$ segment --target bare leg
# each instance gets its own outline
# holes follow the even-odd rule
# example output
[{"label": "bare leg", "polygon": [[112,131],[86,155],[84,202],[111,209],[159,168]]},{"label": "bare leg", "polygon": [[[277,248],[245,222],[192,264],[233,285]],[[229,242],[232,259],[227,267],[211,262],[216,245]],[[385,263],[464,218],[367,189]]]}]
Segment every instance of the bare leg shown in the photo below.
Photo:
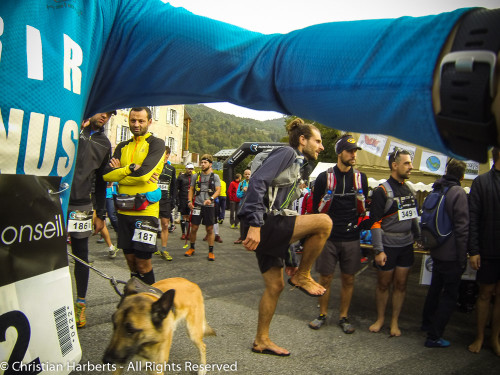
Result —
[{"label": "bare leg", "polygon": [[324,294],[326,290],[323,286],[314,281],[310,275],[311,267],[321,252],[327,239],[330,234],[332,223],[330,217],[325,214],[317,214],[311,215],[297,216],[292,237],[290,243],[295,242],[303,238],[307,238],[304,243],[302,259],[297,272],[290,279],[293,284],[301,287],[311,294],[320,296]]},{"label": "bare leg", "polygon": [[495,299],[492,316],[491,342],[492,347],[496,355],[500,357],[500,344],[499,340],[500,330],[500,282],[497,282],[496,287],[495,295]]},{"label": "bare leg", "polygon": [[392,315],[390,329],[390,336],[401,336],[401,332],[398,325],[398,321],[399,317],[404,301],[406,294],[406,289],[408,276],[410,268],[408,267],[396,267],[394,274],[393,283],[392,308]]},{"label": "bare leg", "polygon": [[329,298],[330,296],[331,287],[331,283],[333,279],[334,274],[329,274],[331,275],[320,275],[319,282],[326,290],[324,294],[320,297],[319,296],[320,314],[327,315]]},{"label": "bare leg", "polygon": [[209,246],[214,246],[214,242],[215,236],[214,231],[214,227],[213,225],[211,226],[206,226],[207,240]]},{"label": "bare leg", "polygon": [[354,287],[354,275],[347,274],[341,273],[341,294],[339,314],[339,319],[344,317],[348,317],[348,313],[350,305],[352,298]]},{"label": "bare leg", "polygon": [[273,267],[263,274],[265,289],[260,302],[257,332],[254,342],[253,349],[261,351],[267,349],[275,352],[279,354],[288,354],[289,352],[285,349],[278,346],[271,341],[269,335],[270,326],[277,304],[280,295],[284,287],[283,274],[282,268]]},{"label": "bare leg", "polygon": [[196,241],[197,232],[199,227],[199,225],[193,225],[191,224],[189,239],[191,243],[195,243]]},{"label": "bare leg", "polygon": [[394,270],[386,271],[382,271],[378,270],[378,278],[376,292],[376,298],[377,318],[376,322],[372,324],[369,328],[370,331],[376,333],[380,331],[384,323],[385,319],[385,312],[389,296],[389,288],[393,278]]},{"label": "bare leg", "polygon": [[482,347],[484,339],[484,334],[489,312],[490,304],[493,293],[496,284],[480,284],[479,296],[476,303],[477,325],[477,330],[476,337],[473,343],[469,345],[468,350],[474,353],[479,353]]}]

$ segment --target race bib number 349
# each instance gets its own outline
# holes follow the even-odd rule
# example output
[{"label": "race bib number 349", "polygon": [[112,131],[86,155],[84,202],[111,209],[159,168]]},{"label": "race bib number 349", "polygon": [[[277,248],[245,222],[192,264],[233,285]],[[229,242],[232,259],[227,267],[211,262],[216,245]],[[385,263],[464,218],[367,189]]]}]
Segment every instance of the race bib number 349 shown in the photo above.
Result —
[{"label": "race bib number 349", "polygon": [[413,208],[402,209],[398,210],[398,213],[399,221],[409,220],[417,217],[418,215],[417,210],[414,206]]}]

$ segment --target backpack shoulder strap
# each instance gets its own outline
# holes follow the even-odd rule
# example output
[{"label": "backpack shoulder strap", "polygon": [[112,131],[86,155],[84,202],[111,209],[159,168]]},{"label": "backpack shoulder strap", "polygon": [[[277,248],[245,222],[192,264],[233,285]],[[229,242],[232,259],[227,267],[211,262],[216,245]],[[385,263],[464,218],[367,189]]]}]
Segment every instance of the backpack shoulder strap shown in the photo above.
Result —
[{"label": "backpack shoulder strap", "polygon": [[384,214],[389,211],[389,210],[392,206],[394,199],[394,194],[393,190],[388,181],[386,181],[379,185],[380,186],[384,189],[385,193],[386,191],[387,200],[384,209]]},{"label": "backpack shoulder strap", "polygon": [[329,192],[328,191],[334,192],[336,185],[336,178],[333,167],[329,167],[326,172],[327,176],[327,180],[326,189],[325,193]]},{"label": "backpack shoulder strap", "polygon": [[[362,190],[362,183],[361,176],[361,172],[356,169],[353,169],[354,187],[356,191]],[[364,192],[365,194],[367,193],[365,192]]]}]

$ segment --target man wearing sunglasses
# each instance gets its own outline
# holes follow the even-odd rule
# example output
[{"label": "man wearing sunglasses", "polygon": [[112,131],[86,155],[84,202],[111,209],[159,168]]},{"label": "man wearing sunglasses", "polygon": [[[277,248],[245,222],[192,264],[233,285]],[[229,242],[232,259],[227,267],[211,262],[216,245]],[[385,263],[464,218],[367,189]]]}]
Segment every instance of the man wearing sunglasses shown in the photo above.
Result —
[{"label": "man wearing sunglasses", "polygon": [[375,253],[375,265],[378,269],[378,279],[376,291],[377,321],[369,327],[371,332],[379,332],[384,324],[386,307],[389,299],[389,289],[392,283],[393,292],[392,297],[392,316],[390,326],[390,336],[400,336],[401,332],[398,325],[398,320],[405,297],[408,274],[414,261],[413,246],[415,239],[420,237],[420,230],[418,222],[418,213],[415,193],[405,182],[410,176],[413,168],[411,156],[407,150],[395,149],[389,156],[389,164],[391,175],[388,180],[375,189],[373,194],[370,213],[370,220],[374,223],[372,227],[372,241]]}]

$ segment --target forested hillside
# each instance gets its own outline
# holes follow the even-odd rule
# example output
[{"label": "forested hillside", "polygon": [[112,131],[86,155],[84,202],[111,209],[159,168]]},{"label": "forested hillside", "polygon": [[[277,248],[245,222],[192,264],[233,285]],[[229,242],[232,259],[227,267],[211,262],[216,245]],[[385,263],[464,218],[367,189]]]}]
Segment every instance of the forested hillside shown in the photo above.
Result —
[{"label": "forested hillside", "polygon": [[286,135],[284,119],[279,119],[264,121],[260,121],[248,118],[242,118],[232,115],[220,112],[203,105],[186,105],[185,108],[192,119],[190,127],[189,142],[189,151],[201,154],[207,153],[214,154],[222,149],[238,148],[244,142],[278,142]]}]

